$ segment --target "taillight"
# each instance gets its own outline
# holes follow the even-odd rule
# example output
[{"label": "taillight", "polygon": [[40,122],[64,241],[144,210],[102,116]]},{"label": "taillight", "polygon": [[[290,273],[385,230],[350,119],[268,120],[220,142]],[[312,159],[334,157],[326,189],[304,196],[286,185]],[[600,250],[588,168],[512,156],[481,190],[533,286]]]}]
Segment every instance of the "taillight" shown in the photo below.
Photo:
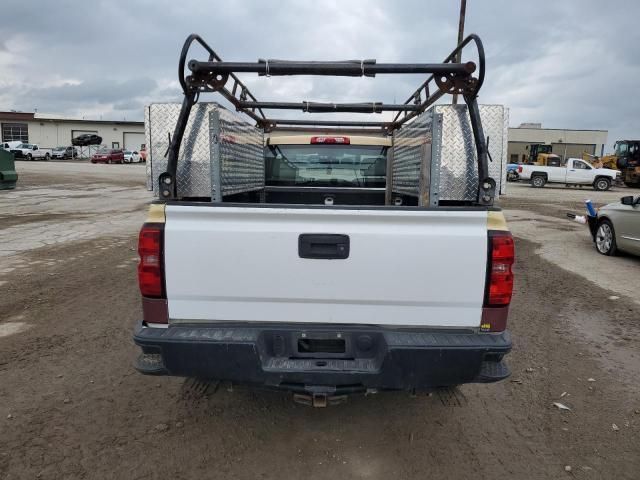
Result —
[{"label": "taillight", "polygon": [[311,138],[310,144],[350,144],[350,137],[339,136],[337,137],[319,136],[315,136]]},{"label": "taillight", "polygon": [[142,228],[139,235],[138,250],[139,257],[138,272],[138,277],[141,294],[145,297],[160,298],[164,298],[164,283],[162,250],[163,244],[164,224],[145,223]]},{"label": "taillight", "polygon": [[513,286],[513,277],[512,268],[514,261],[514,242],[510,232],[493,231],[489,233],[489,252],[487,282],[485,300],[485,307],[493,307],[508,306],[511,302]]}]

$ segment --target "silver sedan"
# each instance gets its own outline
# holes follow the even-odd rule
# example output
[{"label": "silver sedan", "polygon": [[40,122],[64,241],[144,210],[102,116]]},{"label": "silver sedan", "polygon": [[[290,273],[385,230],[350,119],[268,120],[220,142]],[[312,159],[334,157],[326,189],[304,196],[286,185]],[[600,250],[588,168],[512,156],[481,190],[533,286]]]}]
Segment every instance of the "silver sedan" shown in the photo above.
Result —
[{"label": "silver sedan", "polygon": [[595,245],[599,253],[606,255],[614,255],[619,251],[637,255],[640,255],[640,196],[626,196],[621,198],[620,202],[611,203],[599,209],[595,225],[592,229]]}]

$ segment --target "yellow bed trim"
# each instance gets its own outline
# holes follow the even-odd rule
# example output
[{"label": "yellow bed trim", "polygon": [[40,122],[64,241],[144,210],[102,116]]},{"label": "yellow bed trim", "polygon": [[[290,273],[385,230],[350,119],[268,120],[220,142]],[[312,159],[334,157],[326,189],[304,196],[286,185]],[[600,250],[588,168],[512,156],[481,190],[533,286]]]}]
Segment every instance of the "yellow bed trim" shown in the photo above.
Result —
[{"label": "yellow bed trim", "polygon": [[501,211],[489,211],[487,218],[487,230],[509,231],[504,215]]},{"label": "yellow bed trim", "polygon": [[151,204],[147,214],[146,223],[165,223],[165,204]]}]

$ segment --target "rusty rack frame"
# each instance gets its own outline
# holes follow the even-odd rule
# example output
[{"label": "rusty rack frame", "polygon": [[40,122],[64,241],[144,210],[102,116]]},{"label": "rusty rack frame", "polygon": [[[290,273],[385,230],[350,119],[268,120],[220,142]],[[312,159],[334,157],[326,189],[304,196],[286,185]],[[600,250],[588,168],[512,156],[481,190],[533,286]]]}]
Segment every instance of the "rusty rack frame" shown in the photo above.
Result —
[{"label": "rusty rack frame", "polygon": [[[265,132],[282,125],[299,126],[358,127],[365,129],[375,129],[390,133],[427,109],[446,94],[457,94],[462,95],[468,108],[478,157],[478,205],[493,205],[496,183],[488,174],[488,143],[484,135],[477,100],[477,95],[484,81],[485,71],[485,56],[482,42],[477,35],[471,34],[456,47],[442,63],[378,63],[374,59],[339,61],[295,61],[260,59],[256,62],[224,62],[200,36],[192,34],[185,41],[180,56],[178,74],[184,97],[174,133],[169,146],[167,171],[159,176],[160,198],[173,199],[177,198],[176,177],[178,156],[190,112],[202,92],[218,92],[239,111],[252,118]],[[285,102],[260,102],[248,89],[234,73],[257,73],[261,76],[316,75],[362,77],[372,77],[385,74],[429,74],[428,78],[401,104],[386,104],[382,102],[353,103]],[[368,113],[397,112],[392,122],[291,120],[268,118],[263,111],[268,109],[299,110],[310,113],[331,112]],[[473,62],[459,63],[458,59],[465,47],[472,43],[476,46],[479,65]],[[187,56],[193,43],[199,44],[208,54],[208,61],[187,60]],[[186,76],[186,66],[191,73]]]}]

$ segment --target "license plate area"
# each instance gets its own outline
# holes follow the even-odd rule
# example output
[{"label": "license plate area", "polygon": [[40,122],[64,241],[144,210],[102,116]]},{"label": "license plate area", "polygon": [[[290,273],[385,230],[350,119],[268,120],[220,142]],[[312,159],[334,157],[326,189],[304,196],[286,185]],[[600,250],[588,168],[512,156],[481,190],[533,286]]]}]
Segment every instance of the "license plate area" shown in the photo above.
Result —
[{"label": "license plate area", "polygon": [[292,336],[292,347],[293,357],[302,358],[334,358],[339,359],[352,358],[351,344],[349,335],[339,332],[310,332],[298,332]]},{"label": "license plate area", "polygon": [[342,338],[298,338],[297,347],[299,353],[308,354],[310,353],[315,354],[319,353],[338,354],[342,354],[346,353],[346,341]]},{"label": "license plate area", "polygon": [[307,359],[320,359],[324,360],[337,359],[343,360],[366,359],[377,357],[383,358],[386,353],[386,343],[381,332],[374,332],[364,328],[348,328],[337,330],[313,329],[315,328],[302,329],[298,326],[286,329],[265,330],[260,334],[259,347],[260,354],[265,360],[270,358]]}]

